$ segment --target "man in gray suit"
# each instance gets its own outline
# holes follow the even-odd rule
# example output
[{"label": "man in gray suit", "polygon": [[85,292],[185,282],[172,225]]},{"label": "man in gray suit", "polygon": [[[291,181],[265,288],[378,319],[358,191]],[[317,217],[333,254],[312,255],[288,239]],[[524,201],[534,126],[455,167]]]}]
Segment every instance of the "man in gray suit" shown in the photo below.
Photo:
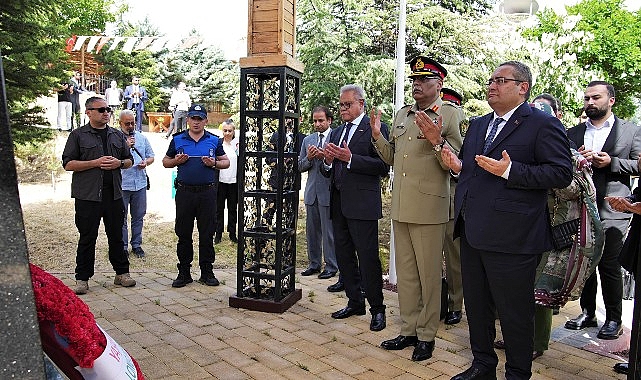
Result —
[{"label": "man in gray suit", "polygon": [[[588,84],[584,94],[584,109],[589,120],[567,131],[569,139],[575,143],[579,151],[592,164],[598,211],[602,221],[605,234],[605,243],[602,256],[598,266],[604,303],[606,311],[605,321],[596,337],[603,339],[617,339],[622,333],[621,317],[622,313],[622,279],[618,259],[626,234],[631,214],[614,210],[603,198],[613,196],[630,197],[630,176],[639,174],[637,160],[641,151],[641,129],[636,125],[623,121],[615,116],[612,111],[615,100],[615,91],[612,85],[603,81],[593,81]],[[565,328],[577,330],[598,325],[595,313],[596,309],[597,280],[594,272],[586,282],[581,295],[580,303],[583,311],[579,316],[566,322]]]},{"label": "man in gray suit", "polygon": [[[301,173],[307,171],[308,175],[304,195],[304,201],[306,208],[306,232],[309,267],[300,274],[304,276],[309,276],[320,272],[317,278],[326,279],[334,277],[338,270],[334,247],[334,240],[332,224],[330,218],[330,179],[323,176],[319,168],[324,158],[323,147],[329,140],[333,118],[330,110],[323,106],[316,106],[311,113],[316,133],[311,134],[303,139],[298,162],[298,168]],[[325,260],[325,269],[321,272],[323,253]]]}]

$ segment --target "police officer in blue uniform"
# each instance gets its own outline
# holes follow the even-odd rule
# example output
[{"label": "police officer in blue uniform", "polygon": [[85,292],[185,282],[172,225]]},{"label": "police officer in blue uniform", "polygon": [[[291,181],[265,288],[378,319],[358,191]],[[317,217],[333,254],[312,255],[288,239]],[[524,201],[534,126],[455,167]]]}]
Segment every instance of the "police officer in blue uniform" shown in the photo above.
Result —
[{"label": "police officer in blue uniform", "polygon": [[207,120],[207,113],[203,105],[195,104],[188,109],[187,122],[189,128],[185,131],[174,134],[162,163],[165,168],[177,167],[177,177],[175,182],[176,192],[175,200],[176,210],[175,231],[177,236],[178,276],[172,283],[172,287],[183,287],[193,281],[190,270],[194,254],[192,237],[195,219],[197,224],[199,240],[198,244],[201,275],[199,282],[209,286],[218,286],[219,282],[212,271],[215,255],[213,240],[215,229],[215,219],[218,177],[217,169],[229,168],[230,162],[223,149],[222,139],[204,130]]}]

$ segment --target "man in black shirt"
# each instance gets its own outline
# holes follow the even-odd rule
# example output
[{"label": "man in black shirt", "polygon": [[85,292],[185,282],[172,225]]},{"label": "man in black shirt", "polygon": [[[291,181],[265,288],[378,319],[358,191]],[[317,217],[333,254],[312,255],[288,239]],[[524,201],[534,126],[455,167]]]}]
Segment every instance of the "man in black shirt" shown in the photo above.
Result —
[{"label": "man in black shirt", "polygon": [[122,199],[122,185],[121,168],[128,168],[132,166],[133,160],[126,137],[121,131],[108,126],[111,110],[104,98],[92,97],[85,102],[86,113],[90,123],[72,131],[69,136],[62,157],[63,168],[73,172],[71,197],[75,199],[75,222],[80,236],[77,249],[75,275],[76,281],[75,294],[85,294],[88,290],[88,280],[94,275],[95,247],[101,218],[104,224],[109,246],[109,259],[116,274],[114,284],[129,287],[137,283],[129,276],[129,261],[123,250],[122,228],[125,214]]}]

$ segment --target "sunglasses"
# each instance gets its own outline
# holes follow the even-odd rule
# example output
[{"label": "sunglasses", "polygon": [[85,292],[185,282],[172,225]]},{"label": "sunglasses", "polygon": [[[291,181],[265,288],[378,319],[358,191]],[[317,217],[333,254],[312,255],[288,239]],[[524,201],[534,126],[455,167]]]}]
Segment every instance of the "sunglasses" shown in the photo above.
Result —
[{"label": "sunglasses", "polygon": [[124,122],[122,123],[126,126],[133,126],[135,125],[135,121],[130,121],[132,122]]},{"label": "sunglasses", "polygon": [[101,107],[97,108],[85,108],[88,110],[94,110],[99,112],[100,113],[106,113],[104,112],[110,113],[112,112],[112,108],[110,107]]}]

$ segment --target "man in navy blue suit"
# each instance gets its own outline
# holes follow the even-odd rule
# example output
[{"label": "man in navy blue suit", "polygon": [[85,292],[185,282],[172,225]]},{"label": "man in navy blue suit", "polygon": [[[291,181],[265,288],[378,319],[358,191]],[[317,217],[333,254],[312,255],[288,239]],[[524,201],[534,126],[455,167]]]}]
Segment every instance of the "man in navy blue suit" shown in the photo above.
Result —
[{"label": "man in navy blue suit", "polygon": [[534,322],[534,286],[535,272],[542,253],[553,248],[547,205],[547,189],[566,187],[571,182],[572,172],[569,144],[564,128],[558,119],[530,106],[527,102],[532,82],[531,72],[525,64],[515,61],[509,61],[499,65],[487,83],[487,100],[494,112],[472,120],[458,158],[446,145],[442,152],[443,160],[459,178],[455,199],[455,236],[461,238],[461,261],[466,312],[469,325],[470,343],[474,358],[471,367],[451,379],[456,380],[481,379],[496,379],[497,356],[493,348],[495,336],[495,310],[498,312],[506,348],[506,379],[529,379],[531,374]]},{"label": "man in navy blue suit", "polygon": [[[378,219],[382,218],[381,177],[387,174],[389,168],[378,155],[371,142],[372,134],[370,119],[365,113],[365,93],[361,87],[354,85],[345,85],[340,90],[340,115],[345,123],[332,132],[330,141],[324,150],[324,164],[320,168],[323,175],[331,178],[330,204],[330,215],[334,232],[335,253],[347,296],[349,300],[346,307],[331,314],[333,318],[340,319],[365,314],[365,303],[361,292],[362,288],[370,306],[371,319],[370,330],[379,331],[386,327],[385,306],[383,302],[382,283],[382,266],[379,256]],[[383,124],[380,129],[384,137],[388,139],[388,127]]]}]

